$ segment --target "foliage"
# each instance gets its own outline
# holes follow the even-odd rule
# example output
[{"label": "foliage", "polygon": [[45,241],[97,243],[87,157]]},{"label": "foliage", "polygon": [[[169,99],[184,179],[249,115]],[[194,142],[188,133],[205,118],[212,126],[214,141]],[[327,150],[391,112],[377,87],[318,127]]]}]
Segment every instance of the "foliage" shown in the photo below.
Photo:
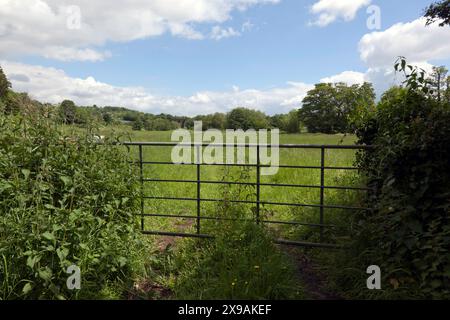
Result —
[{"label": "foliage", "polygon": [[178,128],[179,128],[179,124],[177,122],[169,120],[170,119],[161,118],[157,118],[151,119],[150,117],[146,117],[144,120],[144,124],[143,124],[145,129],[151,131],[167,131],[174,130]]},{"label": "foliage", "polygon": [[434,66],[433,69],[433,73],[431,74],[430,85],[432,90],[435,94],[436,99],[439,101],[445,100],[448,102],[450,102],[447,98],[450,90],[449,83],[450,85],[450,77],[447,77],[448,69],[443,66],[438,67]]},{"label": "foliage", "polygon": [[442,27],[447,26],[445,25],[450,25],[450,0],[442,0],[440,1],[432,4],[427,8],[425,12],[425,16],[427,19],[427,25],[430,25],[437,21],[439,21],[439,26]]},{"label": "foliage", "polygon": [[114,119],[112,115],[110,114],[112,113],[107,112],[103,112],[102,114],[102,118],[106,125],[110,125],[114,123]]},{"label": "foliage", "polygon": [[6,76],[4,73],[2,68],[0,66],[0,100],[1,100],[5,97],[10,87],[11,89],[11,84],[6,77]]},{"label": "foliage", "polygon": [[215,233],[217,237],[211,242],[190,241],[177,255],[175,270],[178,270],[177,279],[174,286],[175,295],[180,299],[290,299],[300,297],[301,288],[294,286],[295,280],[293,265],[274,245],[271,238],[264,228],[253,223],[240,223],[222,223],[223,230]]},{"label": "foliage", "polygon": [[257,130],[261,129],[265,129],[269,127],[269,123],[266,115],[262,112],[245,108],[235,108],[227,114],[227,118],[226,121],[228,129],[240,129],[244,130],[253,129]]},{"label": "foliage", "polygon": [[350,120],[354,113],[359,109],[368,109],[373,107],[375,98],[375,94],[372,85],[368,83],[361,85],[348,86],[342,83],[332,84],[323,83],[316,84],[315,88],[309,91],[303,101],[303,106],[299,111],[300,119],[308,129],[309,132],[315,133],[319,132],[328,134],[353,132],[354,128]]},{"label": "foliage", "polygon": [[68,124],[74,124],[76,119],[77,112],[77,108],[74,102],[70,100],[64,100],[61,104],[59,108],[59,114],[61,119],[63,123]]},{"label": "foliage", "polygon": [[194,121],[202,121],[203,129],[203,130],[214,129],[222,130],[226,129],[227,124],[226,123],[227,118],[226,114],[220,113],[214,113],[214,114],[198,116],[194,117],[189,123],[186,127],[190,129],[192,129],[194,125]]},{"label": "foliage", "polygon": [[288,118],[286,114],[277,114],[270,117],[269,118],[269,123],[272,128],[277,128],[281,130],[279,131],[285,131],[286,126],[287,126]]},{"label": "foliage", "polygon": [[362,171],[368,175],[370,185],[374,190],[371,196],[371,205],[376,209],[372,213],[360,216],[359,227],[356,236],[360,246],[366,249],[366,259],[369,254],[374,264],[380,264],[392,289],[411,290],[420,289],[422,296],[434,298],[450,298],[450,257],[448,253],[450,246],[450,226],[449,222],[450,206],[450,172],[448,172],[450,155],[450,104],[441,103],[432,95],[427,78],[415,69],[401,62],[401,70],[411,70],[411,74],[406,81],[408,88],[393,88],[384,95],[375,113],[358,129],[359,143],[378,146],[376,148],[359,156],[359,165]]},{"label": "foliage", "polygon": [[[102,293],[112,285],[127,285],[142,266],[138,252],[146,248],[140,237],[135,216],[139,207],[135,200],[139,194],[135,170],[128,163],[128,156],[120,147],[111,145],[107,139],[105,145],[98,145],[89,133],[85,137],[64,136],[53,121],[36,113],[28,116],[0,116],[0,224],[0,299],[33,298],[59,299],[78,298],[103,298]],[[71,265],[77,265],[81,270],[81,291],[71,291],[66,288],[67,268]]]},{"label": "foliage", "polygon": [[132,129],[136,131],[140,131],[140,130],[144,129],[144,122],[142,118],[143,117],[139,117],[136,119],[137,120],[133,122]]}]

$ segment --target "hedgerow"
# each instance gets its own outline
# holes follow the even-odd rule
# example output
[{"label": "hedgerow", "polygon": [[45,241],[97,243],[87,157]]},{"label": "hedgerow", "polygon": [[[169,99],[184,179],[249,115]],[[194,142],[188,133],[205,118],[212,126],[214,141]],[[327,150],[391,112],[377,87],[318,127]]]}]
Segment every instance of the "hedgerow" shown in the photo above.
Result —
[{"label": "hedgerow", "polygon": [[378,106],[376,113],[367,119],[358,132],[359,143],[377,146],[372,150],[361,154],[358,161],[360,168],[369,177],[369,186],[374,189],[369,201],[374,211],[359,216],[358,228],[355,236],[361,248],[365,248],[365,259],[381,266],[383,271],[386,289],[402,291],[404,297],[411,296],[412,292],[420,292],[419,297],[434,298],[450,298],[450,169],[450,106],[416,90],[395,88],[386,93]]},{"label": "hedgerow", "polygon": [[[100,146],[90,133],[82,137],[65,137],[53,121],[46,118],[44,112],[25,116],[0,116],[0,299],[49,299],[102,298],[105,292],[122,292],[122,285],[127,285],[143,268],[140,251],[145,250],[145,243],[141,240],[135,216],[139,207],[136,202],[138,189],[135,169],[129,165],[127,153],[122,149],[109,143],[108,139]],[[67,268],[74,264],[81,269],[81,290],[69,290],[66,283],[68,277]]]}]

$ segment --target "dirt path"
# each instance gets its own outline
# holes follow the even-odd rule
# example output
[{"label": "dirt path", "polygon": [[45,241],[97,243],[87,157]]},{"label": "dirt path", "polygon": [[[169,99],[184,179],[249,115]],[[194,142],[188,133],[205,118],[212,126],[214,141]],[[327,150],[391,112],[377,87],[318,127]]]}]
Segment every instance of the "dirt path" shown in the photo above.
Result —
[{"label": "dirt path", "polygon": [[281,249],[286,252],[293,260],[297,268],[297,276],[305,291],[305,298],[313,300],[342,300],[343,298],[329,290],[326,286],[327,280],[325,275],[321,273],[317,265],[312,262],[304,252],[304,249],[288,247],[290,248],[285,247]]},{"label": "dirt path", "polygon": [[[173,247],[180,238],[176,239],[178,238],[171,236],[162,236],[157,238],[157,246],[160,252],[164,252],[165,251],[171,246]],[[177,229],[176,232],[180,232],[181,233],[186,232],[186,230],[190,228],[195,224],[193,220],[191,219],[185,221],[176,223],[175,225]]]}]

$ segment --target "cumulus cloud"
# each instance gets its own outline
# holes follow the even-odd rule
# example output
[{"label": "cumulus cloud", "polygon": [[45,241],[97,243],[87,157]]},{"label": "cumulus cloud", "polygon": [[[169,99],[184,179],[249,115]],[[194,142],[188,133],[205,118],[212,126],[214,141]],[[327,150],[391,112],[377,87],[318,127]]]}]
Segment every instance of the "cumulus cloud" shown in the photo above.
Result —
[{"label": "cumulus cloud", "polygon": [[242,90],[235,86],[230,90],[222,92],[214,91],[204,91],[195,93],[191,96],[158,96],[141,87],[119,87],[98,81],[92,77],[83,79],[71,77],[62,70],[54,68],[30,65],[7,61],[0,61],[5,72],[10,79],[14,90],[27,92],[34,98],[42,102],[58,103],[65,99],[70,99],[81,105],[122,106],[141,111],[153,113],[169,113],[177,115],[189,115],[206,114],[216,112],[227,112],[233,108],[239,106],[252,108],[272,114],[277,113],[284,113],[299,107],[308,90],[313,89],[312,85],[295,82],[289,82],[283,87],[263,90],[251,89]]},{"label": "cumulus cloud", "polygon": [[341,73],[333,76],[324,78],[320,80],[320,82],[325,83],[336,83],[341,82],[349,84],[347,85],[361,84],[365,82],[365,74],[360,72],[350,71],[345,71]]},{"label": "cumulus cloud", "polygon": [[410,62],[423,62],[440,59],[445,59],[450,57],[450,28],[442,28],[435,24],[425,27],[426,18],[421,18],[407,23],[398,23],[383,31],[370,33],[363,36],[359,43],[359,50],[361,59],[370,67],[391,67],[398,56],[406,56]]},{"label": "cumulus cloud", "polygon": [[383,31],[369,33],[363,36],[359,42],[359,51],[361,60],[366,64],[368,69],[365,73],[350,71],[346,71],[338,75],[322,79],[321,82],[337,82],[342,81],[350,84],[365,81],[373,83],[378,96],[379,96],[391,86],[401,84],[404,80],[404,75],[395,72],[394,67],[394,63],[399,56],[404,56],[408,59],[408,63],[423,69],[429,74],[432,72],[432,61],[439,60],[450,59],[450,28],[442,28],[436,23],[426,27],[426,18],[420,18],[410,22],[395,24]]},{"label": "cumulus cloud", "polygon": [[354,19],[358,11],[362,8],[368,6],[371,2],[371,0],[320,0],[312,6],[310,11],[318,17],[311,24],[321,27],[325,27],[334,22],[341,19],[345,21],[350,21]]},{"label": "cumulus cloud", "polygon": [[233,11],[237,10],[242,11],[259,4],[275,4],[281,0],[154,0],[126,0],[116,1],[98,0],[94,1],[86,0],[1,0],[0,5],[0,57],[14,57],[20,54],[32,54],[65,61],[75,60],[88,61],[98,61],[106,58],[111,54],[100,49],[106,42],[126,42],[161,35],[165,33],[191,39],[204,39],[203,35],[195,29],[195,25],[205,23],[220,24],[230,19]]},{"label": "cumulus cloud", "polygon": [[369,33],[363,36],[359,43],[359,51],[361,60],[366,63],[368,69],[364,76],[366,80],[373,83],[379,95],[391,86],[400,84],[404,79],[401,74],[396,74],[393,67],[394,63],[399,56],[405,56],[410,64],[415,65],[423,69],[428,73],[432,73],[432,66],[431,61],[450,58],[450,29],[438,27],[437,23],[426,27],[426,18],[420,18],[413,21],[405,23],[397,23],[383,31]]}]

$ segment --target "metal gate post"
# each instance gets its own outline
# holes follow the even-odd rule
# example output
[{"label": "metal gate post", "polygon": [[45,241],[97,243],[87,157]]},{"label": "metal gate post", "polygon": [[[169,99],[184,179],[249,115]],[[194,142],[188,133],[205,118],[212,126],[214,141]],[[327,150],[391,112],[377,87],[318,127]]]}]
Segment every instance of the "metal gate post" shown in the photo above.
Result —
[{"label": "metal gate post", "polygon": [[144,181],[143,162],[143,147],[141,143],[139,146],[139,159],[140,173],[141,193],[141,231],[144,231],[144,206]]},{"label": "metal gate post", "polygon": [[196,148],[196,152],[197,166],[196,164],[197,172],[197,223],[196,227],[197,231],[197,234],[200,234],[200,230],[201,212],[201,174],[200,176],[201,170],[200,150],[201,146],[197,144]]},{"label": "metal gate post", "polygon": [[257,149],[257,187],[256,193],[257,199],[257,201],[256,206],[257,204],[256,211],[256,221],[258,225],[260,222],[260,146],[258,142]]},{"label": "metal gate post", "polygon": [[323,228],[324,222],[324,198],[325,180],[324,182],[325,176],[325,148],[323,145],[321,148],[321,163],[320,190],[320,238],[320,242],[323,242],[324,238],[324,226]]}]

